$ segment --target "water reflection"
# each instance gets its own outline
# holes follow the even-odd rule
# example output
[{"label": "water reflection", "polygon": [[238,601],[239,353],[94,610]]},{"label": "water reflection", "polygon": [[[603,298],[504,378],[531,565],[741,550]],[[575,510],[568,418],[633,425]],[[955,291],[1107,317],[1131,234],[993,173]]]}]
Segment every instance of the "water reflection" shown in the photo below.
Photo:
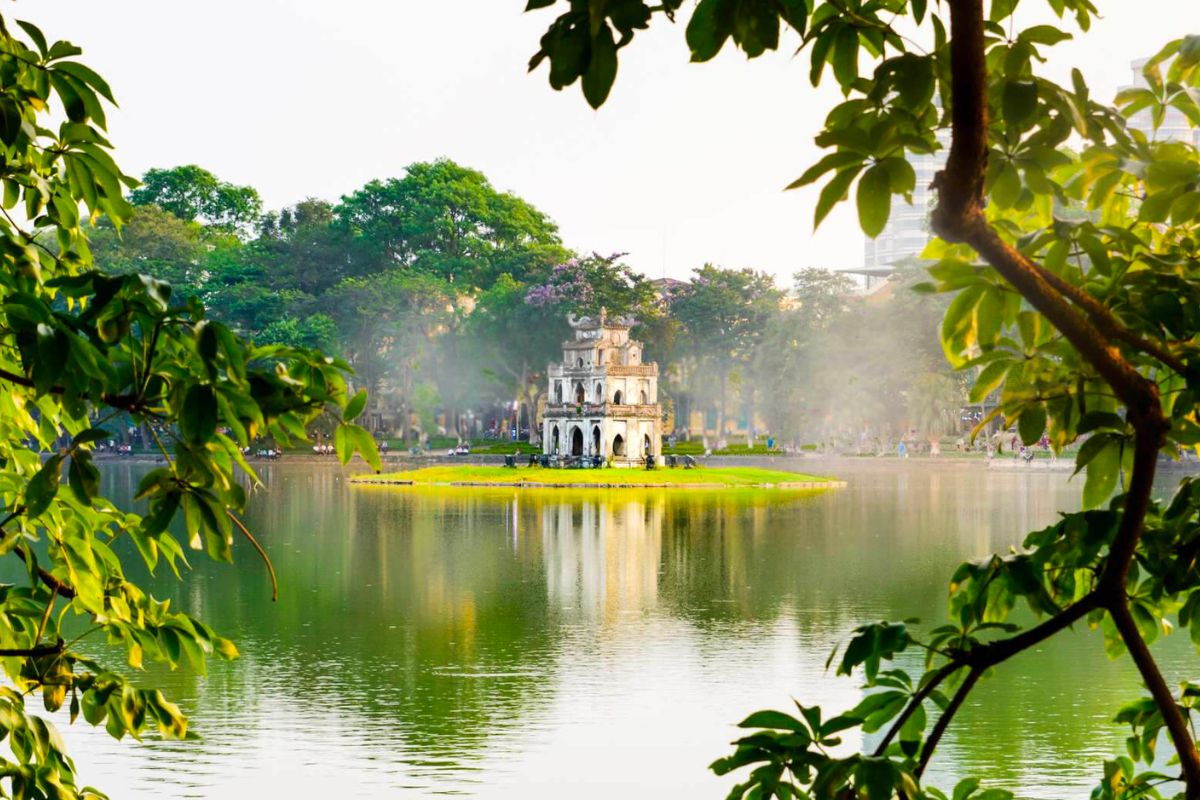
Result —
[{"label": "water reflection", "polygon": [[[188,584],[157,580],[157,588],[235,637],[246,657],[201,679],[183,674],[152,675],[183,701],[204,741],[129,746],[77,727],[67,736],[90,780],[119,797],[256,797],[269,792],[302,797],[370,797],[459,793],[489,798],[592,797],[723,796],[729,785],[703,769],[736,734],[731,724],[753,708],[787,705],[791,696],[841,709],[858,701],[859,687],[823,671],[828,650],[858,622],[883,616],[937,618],[944,613],[946,578],[954,563],[1017,543],[1024,532],[1077,503],[1078,488],[1053,475],[996,474],[963,466],[939,469],[838,465],[850,488],[831,493],[751,491],[711,492],[348,488],[337,469],[282,465],[268,468],[269,491],[254,498],[248,520],[265,538],[282,579],[280,603],[273,605],[262,567],[245,551],[234,568],[200,563]],[[1105,661],[1096,642],[1083,636],[1030,655],[982,692],[963,720],[972,737],[948,737],[933,770],[947,782],[964,768],[981,769],[1027,797],[1081,795],[1099,773],[1099,759],[1118,751],[1122,734],[1091,710],[1081,685],[1096,684],[1102,710],[1138,693],[1128,665]],[[128,494],[140,468],[119,465],[105,475]],[[1171,668],[1187,666],[1187,650],[1176,648]]]}]

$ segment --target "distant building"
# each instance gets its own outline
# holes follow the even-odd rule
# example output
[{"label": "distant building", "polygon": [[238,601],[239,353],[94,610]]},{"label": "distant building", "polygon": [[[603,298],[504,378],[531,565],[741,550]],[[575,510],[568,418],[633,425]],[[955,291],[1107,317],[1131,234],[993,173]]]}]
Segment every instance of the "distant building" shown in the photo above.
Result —
[{"label": "distant building", "polygon": [[[1155,131],[1150,109],[1143,109],[1135,113],[1128,121],[1128,126],[1142,132],[1148,137],[1161,141],[1166,140],[1186,142],[1200,148],[1200,129],[1193,128],[1184,114],[1174,107],[1169,107],[1159,128]],[[1144,58],[1132,61],[1133,83],[1123,88],[1147,88],[1148,86],[1142,71],[1148,60]]]},{"label": "distant building", "polygon": [[579,457],[597,455],[623,466],[644,462],[646,455],[662,456],[662,409],[658,399],[658,364],[642,362],[642,343],[629,338],[632,320],[610,319],[602,309],[598,317],[568,318],[576,338],[563,342],[563,360],[548,367],[549,399],[543,413],[543,452],[548,455]]}]

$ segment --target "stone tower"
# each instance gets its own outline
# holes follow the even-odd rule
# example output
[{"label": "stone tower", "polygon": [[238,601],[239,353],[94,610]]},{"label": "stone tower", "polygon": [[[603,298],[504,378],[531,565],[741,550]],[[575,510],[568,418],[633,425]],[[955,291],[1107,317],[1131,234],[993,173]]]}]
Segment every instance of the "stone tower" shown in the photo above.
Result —
[{"label": "stone tower", "polygon": [[648,453],[661,460],[661,407],[657,396],[659,371],[656,363],[642,364],[642,344],[628,337],[633,321],[626,319],[609,319],[603,308],[597,317],[567,318],[574,331],[574,339],[563,342],[563,360],[548,366],[549,394],[543,417],[543,452],[563,456],[592,456],[598,454],[620,466],[640,465]]}]

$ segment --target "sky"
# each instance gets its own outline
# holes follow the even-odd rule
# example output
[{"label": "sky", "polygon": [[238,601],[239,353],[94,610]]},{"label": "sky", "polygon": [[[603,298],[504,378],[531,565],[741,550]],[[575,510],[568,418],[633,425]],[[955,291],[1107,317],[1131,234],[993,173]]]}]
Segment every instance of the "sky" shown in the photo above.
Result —
[{"label": "sky", "polygon": [[[690,65],[681,23],[653,25],[624,50],[613,94],[599,112],[589,109],[576,85],[557,93],[548,86],[545,67],[530,75],[525,68],[554,9],[523,14],[524,0],[207,0],[203,4],[161,0],[17,0],[5,12],[85,48],[83,60],[109,79],[121,108],[109,117],[119,164],[135,176],[150,167],[197,163],[230,182],[255,186],[272,209],[312,196],[334,201],[372,179],[400,176],[408,163],[446,157],[484,172],[497,188],[523,196],[558,222],[566,245],[581,252],[628,252],[627,262],[649,276],[683,278],[704,263],[766,270],[784,283],[801,267],[854,268],[862,264],[864,242],[851,206],[843,205],[814,233],[811,219],[818,189],[781,190],[821,155],[811,140],[839,95],[832,86],[811,88],[807,53],[794,57],[795,44],[750,62],[729,46],[714,62]],[[1095,97],[1106,98],[1130,79],[1129,63],[1185,32],[1200,32],[1200,2],[1192,0],[1096,0],[1105,15],[1086,36],[1055,48],[1046,74],[1062,79],[1076,65],[1089,80]],[[1043,22],[1036,7],[1024,20]]]}]

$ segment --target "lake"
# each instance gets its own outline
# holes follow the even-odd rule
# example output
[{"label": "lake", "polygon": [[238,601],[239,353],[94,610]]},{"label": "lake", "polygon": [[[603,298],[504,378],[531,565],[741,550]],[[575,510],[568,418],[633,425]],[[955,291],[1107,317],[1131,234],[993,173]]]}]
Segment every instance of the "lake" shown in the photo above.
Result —
[{"label": "lake", "polygon": [[[705,765],[729,752],[737,722],[755,709],[819,703],[832,715],[862,698],[860,684],[824,670],[829,651],[862,621],[910,617],[941,623],[948,579],[956,563],[1018,544],[1026,532],[1078,507],[1080,486],[1061,473],[987,471],[981,463],[845,461],[791,463],[796,469],[837,474],[850,484],[834,491],[529,490],[351,487],[336,466],[279,463],[262,468],[269,489],[253,497],[247,520],[270,552],[281,578],[279,602],[272,603],[264,566],[239,542],[235,566],[211,564],[196,556],[187,582],[154,578],[155,590],[236,640],[243,658],[213,665],[206,680],[184,672],[148,674],[187,710],[201,741],[119,743],[84,725],[62,727],[85,781],[119,798],[412,797],[446,794],[485,798],[722,798],[734,780],[711,776]],[[1132,665],[1104,657],[1098,635],[1082,631],[1023,655],[978,689],[938,751],[928,778],[941,786],[970,771],[1025,798],[1085,797],[1100,776],[1102,760],[1123,751],[1124,730],[1109,721],[1117,706],[1142,694]],[[1196,658],[1184,635],[1158,644],[1171,679],[1181,678]],[[105,469],[112,496],[127,499],[145,466],[118,464]]]}]

